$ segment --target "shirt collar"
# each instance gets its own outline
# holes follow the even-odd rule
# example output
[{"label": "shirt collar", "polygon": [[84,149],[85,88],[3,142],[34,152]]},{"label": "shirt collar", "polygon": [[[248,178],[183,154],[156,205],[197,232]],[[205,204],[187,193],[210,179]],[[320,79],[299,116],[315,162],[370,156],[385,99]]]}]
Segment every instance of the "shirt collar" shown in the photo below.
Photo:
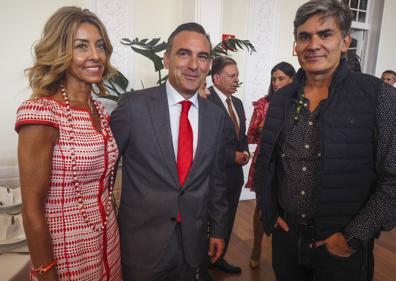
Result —
[{"label": "shirt collar", "polygon": [[[169,81],[170,80],[167,80],[166,85],[166,89],[168,101],[168,105],[171,106],[173,106],[185,100],[185,98],[173,87]],[[197,94],[196,92],[193,96],[188,99],[192,104],[194,107],[198,109],[199,105],[198,104],[198,99]]]},{"label": "shirt collar", "polygon": [[[224,103],[226,103],[226,101],[228,97],[216,87],[213,84],[213,87],[221,100]],[[231,96],[230,99],[232,100]]]}]

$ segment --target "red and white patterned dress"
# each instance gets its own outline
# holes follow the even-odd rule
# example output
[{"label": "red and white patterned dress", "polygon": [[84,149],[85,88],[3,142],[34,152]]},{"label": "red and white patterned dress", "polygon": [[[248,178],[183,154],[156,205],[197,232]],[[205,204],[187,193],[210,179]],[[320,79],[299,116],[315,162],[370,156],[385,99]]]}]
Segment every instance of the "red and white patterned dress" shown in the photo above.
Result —
[{"label": "red and white patterned dress", "polygon": [[260,151],[260,143],[261,135],[256,131],[259,126],[261,122],[265,121],[265,120],[269,105],[269,101],[267,97],[263,97],[253,103],[254,110],[251,118],[248,130],[247,137],[249,144],[257,144],[252,160],[251,165],[249,171],[247,184],[246,182],[245,187],[250,189],[254,192],[254,168],[258,155]]},{"label": "red and white patterned dress", "polygon": [[[119,233],[114,211],[110,212],[107,226],[104,230],[98,231],[92,229],[84,220],[79,208],[76,191],[73,186],[72,164],[70,152],[71,143],[69,138],[71,129],[67,116],[66,105],[49,98],[33,98],[22,103],[17,112],[16,130],[27,124],[43,124],[57,128],[59,132],[59,137],[53,151],[52,164],[52,170],[45,208],[45,213],[52,241],[54,256],[57,262],[57,269],[59,280],[87,280],[91,281],[104,280],[117,281],[121,280]],[[118,150],[116,145],[111,145],[108,138],[103,133],[96,130],[88,110],[71,107],[71,113],[75,138],[74,145],[76,154],[77,170],[83,200],[89,220],[96,225],[101,225],[105,218],[105,206],[108,196],[108,182],[110,170],[118,156]],[[108,121],[109,115],[101,105]],[[30,276],[32,280],[36,280],[34,276]]]}]

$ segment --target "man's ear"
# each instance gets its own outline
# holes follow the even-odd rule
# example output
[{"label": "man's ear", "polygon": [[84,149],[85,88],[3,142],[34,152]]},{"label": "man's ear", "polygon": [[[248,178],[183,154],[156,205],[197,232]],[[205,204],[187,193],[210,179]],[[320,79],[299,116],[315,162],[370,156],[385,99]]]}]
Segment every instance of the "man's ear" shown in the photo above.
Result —
[{"label": "man's ear", "polygon": [[167,69],[169,69],[169,55],[168,51],[165,51],[163,59],[164,64],[164,68]]},{"label": "man's ear", "polygon": [[213,77],[213,82],[214,84],[218,84],[218,82],[220,78],[219,74],[214,74]]},{"label": "man's ear", "polygon": [[348,50],[351,42],[351,36],[352,35],[348,34],[343,38],[341,45],[342,43],[341,47],[341,51],[344,53]]}]

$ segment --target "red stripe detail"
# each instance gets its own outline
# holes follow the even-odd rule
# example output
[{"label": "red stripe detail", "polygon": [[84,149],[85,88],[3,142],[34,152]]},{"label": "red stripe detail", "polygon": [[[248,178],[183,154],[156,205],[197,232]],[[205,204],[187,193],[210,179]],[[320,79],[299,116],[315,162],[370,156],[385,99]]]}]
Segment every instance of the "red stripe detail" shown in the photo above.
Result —
[{"label": "red stripe detail", "polygon": [[[45,98],[40,98],[42,99],[49,100],[54,102],[58,104],[63,107],[66,107],[66,103],[62,102],[56,100],[51,97],[43,97]],[[76,106],[70,106],[71,109],[81,111],[90,112],[90,109],[88,109]]]},{"label": "red stripe detail", "polygon": [[19,132],[20,127],[24,125],[47,125],[53,127],[57,129],[59,129],[59,128],[58,124],[49,121],[39,120],[22,120],[24,121],[20,121],[16,122],[15,127],[15,131]]},{"label": "red stripe detail", "polygon": [[[102,221],[102,225],[105,221],[106,215],[106,209],[105,211],[106,206],[104,206],[102,200],[101,201],[101,196],[104,191],[105,186],[104,181],[108,168],[108,159],[107,150],[108,138],[104,136],[103,135],[104,147],[105,147],[104,152],[104,170],[99,182],[98,203],[101,217]],[[110,276],[110,271],[107,253],[107,225],[106,225],[103,230],[103,261],[106,273],[106,280],[109,280]]]},{"label": "red stripe detail", "polygon": [[66,167],[65,161],[66,157],[64,155],[63,151],[59,145],[62,161],[62,168],[63,174],[62,187],[61,206],[62,217],[63,233],[63,242],[65,246],[63,247],[64,249],[64,256],[66,260],[66,266],[67,270],[66,274],[70,279],[71,274],[70,271],[70,267],[69,256],[66,245],[67,245],[66,236],[65,216],[64,213],[64,204],[65,202],[64,197],[65,187]]}]

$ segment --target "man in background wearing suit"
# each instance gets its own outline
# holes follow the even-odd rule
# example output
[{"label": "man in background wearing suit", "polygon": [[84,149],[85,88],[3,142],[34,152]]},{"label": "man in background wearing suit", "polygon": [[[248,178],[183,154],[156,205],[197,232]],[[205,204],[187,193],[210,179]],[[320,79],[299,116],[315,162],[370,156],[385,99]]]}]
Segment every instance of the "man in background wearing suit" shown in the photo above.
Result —
[{"label": "man in background wearing suit", "polygon": [[121,243],[121,255],[124,280],[149,281],[185,281],[194,280],[197,269],[205,254],[202,249],[207,246],[207,234],[209,222],[209,254],[213,262],[220,256],[224,248],[224,232],[227,212],[226,189],[224,182],[224,143],[223,128],[225,120],[224,112],[211,103],[197,95],[197,90],[207,75],[211,61],[211,43],[203,27],[195,23],[187,23],[179,26],[168,39],[168,47],[164,55],[164,63],[169,72],[168,81],[164,85],[123,95],[111,117],[111,126],[122,157],[123,176],[121,201],[119,211],[119,220]]},{"label": "man in background wearing suit", "polygon": [[219,56],[212,61],[212,76],[213,86],[209,87],[210,95],[207,96],[208,100],[214,103],[226,113],[225,123],[228,135],[227,136],[225,156],[225,170],[227,193],[228,208],[225,241],[225,249],[221,257],[209,267],[229,273],[237,273],[241,272],[241,268],[230,264],[224,259],[224,257],[231,235],[241,191],[244,181],[242,166],[246,165],[249,160],[248,144],[246,133],[246,118],[242,102],[240,99],[233,96],[239,86],[239,73],[237,63],[232,58],[224,56]]}]

